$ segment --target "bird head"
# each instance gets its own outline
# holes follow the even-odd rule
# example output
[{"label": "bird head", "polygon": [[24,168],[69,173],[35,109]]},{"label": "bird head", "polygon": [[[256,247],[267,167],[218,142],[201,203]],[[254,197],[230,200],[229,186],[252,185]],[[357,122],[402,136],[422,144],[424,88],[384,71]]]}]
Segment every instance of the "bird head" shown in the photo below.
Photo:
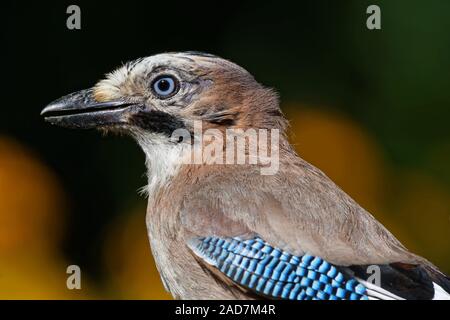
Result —
[{"label": "bird head", "polygon": [[192,129],[192,122],[196,120],[203,121],[205,129],[212,127],[219,128],[270,128],[283,126],[283,120],[279,109],[277,96],[273,91],[262,86],[244,69],[229,61],[210,54],[195,52],[183,52],[181,53],[166,53],[138,59],[127,63],[109,74],[92,88],[73,93],[56,100],[43,109],[41,115],[50,123],[64,127],[85,129],[90,128],[100,128],[108,130],[118,130],[140,135],[151,135],[160,139],[169,139],[172,132],[179,128]]}]

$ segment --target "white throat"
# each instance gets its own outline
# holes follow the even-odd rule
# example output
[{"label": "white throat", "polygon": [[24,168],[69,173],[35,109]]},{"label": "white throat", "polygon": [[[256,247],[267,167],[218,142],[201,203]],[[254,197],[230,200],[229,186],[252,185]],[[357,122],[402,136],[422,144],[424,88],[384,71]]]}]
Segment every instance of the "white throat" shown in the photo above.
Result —
[{"label": "white throat", "polygon": [[150,199],[164,186],[169,183],[171,178],[177,174],[182,163],[181,159],[185,148],[180,144],[175,144],[169,141],[167,137],[159,134],[147,134],[138,136],[137,140],[144,152],[146,157],[146,161],[148,184],[143,190],[147,194]]}]

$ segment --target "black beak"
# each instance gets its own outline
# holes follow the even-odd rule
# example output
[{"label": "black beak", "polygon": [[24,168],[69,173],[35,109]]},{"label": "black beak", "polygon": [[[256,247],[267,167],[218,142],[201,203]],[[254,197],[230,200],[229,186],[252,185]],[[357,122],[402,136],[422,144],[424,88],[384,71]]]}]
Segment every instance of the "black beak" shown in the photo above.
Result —
[{"label": "black beak", "polygon": [[98,102],[93,98],[93,89],[88,89],[70,94],[54,101],[42,110],[41,115],[45,117],[45,120],[53,124],[65,127],[72,128],[89,129],[89,128],[119,125],[123,125],[127,124],[128,115],[134,111],[138,111],[141,107],[137,104],[130,103],[122,100],[115,100],[104,102]]}]

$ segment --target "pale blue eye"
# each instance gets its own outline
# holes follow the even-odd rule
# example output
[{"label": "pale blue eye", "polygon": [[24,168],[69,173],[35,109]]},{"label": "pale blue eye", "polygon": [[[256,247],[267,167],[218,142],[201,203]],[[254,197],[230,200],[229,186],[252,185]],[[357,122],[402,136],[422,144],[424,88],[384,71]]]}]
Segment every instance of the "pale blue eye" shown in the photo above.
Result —
[{"label": "pale blue eye", "polygon": [[171,76],[160,76],[153,81],[152,88],[155,94],[160,98],[167,98],[173,95],[178,89],[178,83],[177,79]]}]

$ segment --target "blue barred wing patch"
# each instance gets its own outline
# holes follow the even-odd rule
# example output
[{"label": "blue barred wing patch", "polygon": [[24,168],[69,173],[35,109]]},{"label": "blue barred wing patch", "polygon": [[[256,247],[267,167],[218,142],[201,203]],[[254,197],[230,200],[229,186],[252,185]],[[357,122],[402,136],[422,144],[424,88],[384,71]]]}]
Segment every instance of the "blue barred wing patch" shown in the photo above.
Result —
[{"label": "blue barred wing patch", "polygon": [[360,283],[355,279],[346,277],[333,265],[322,259],[311,255],[295,256],[270,245],[258,237],[246,240],[235,238],[206,237],[193,239],[189,244],[194,253],[209,264],[215,267],[228,277],[238,284],[264,296],[281,299],[298,300],[367,300],[368,298],[365,286]]}]

